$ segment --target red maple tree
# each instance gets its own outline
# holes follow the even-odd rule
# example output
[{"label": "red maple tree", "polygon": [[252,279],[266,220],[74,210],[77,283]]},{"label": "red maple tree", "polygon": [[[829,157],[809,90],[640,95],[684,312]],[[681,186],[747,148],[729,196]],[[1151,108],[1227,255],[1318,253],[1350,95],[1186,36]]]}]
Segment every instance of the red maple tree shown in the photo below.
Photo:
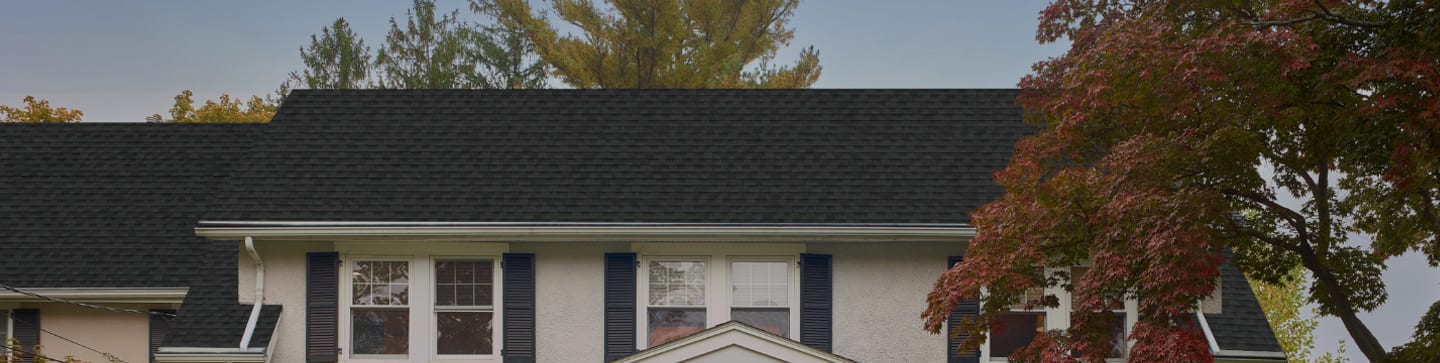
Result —
[{"label": "red maple tree", "polygon": [[[1131,361],[1211,361],[1209,345],[1193,324],[1197,303],[1212,292],[1224,249],[1234,251],[1232,262],[1254,279],[1276,283],[1298,264],[1315,276],[1308,293],[1321,314],[1338,317],[1368,360],[1382,362],[1388,355],[1356,313],[1376,309],[1388,297],[1379,276],[1388,258],[1413,251],[1424,254],[1433,266],[1440,262],[1440,33],[1440,3],[1420,1],[1261,0],[1165,1],[1129,0],[1056,0],[1042,12],[1037,38],[1044,43],[1067,39],[1073,43],[1064,55],[1038,63],[1020,84],[1028,121],[1041,126],[1039,133],[1018,143],[1011,164],[994,175],[1006,194],[971,215],[979,234],[970,241],[965,260],[939,277],[923,317],[928,330],[937,333],[960,299],[983,297],[977,323],[968,325],[968,350],[982,344],[988,323],[1020,300],[1025,290],[1042,286],[1069,289],[1076,297],[1069,329],[1048,331],[1011,357],[1012,361],[1102,361],[1109,350],[1112,325],[1095,311],[1116,301],[1137,300],[1139,319],[1129,334]],[[1035,266],[1061,266],[1092,265],[1083,276],[1037,272]],[[1060,301],[1051,296],[1028,303],[1056,308]],[[1371,243],[1351,240],[1349,234],[1367,235]],[[1286,194],[1301,202],[1298,206],[1281,199]]]}]

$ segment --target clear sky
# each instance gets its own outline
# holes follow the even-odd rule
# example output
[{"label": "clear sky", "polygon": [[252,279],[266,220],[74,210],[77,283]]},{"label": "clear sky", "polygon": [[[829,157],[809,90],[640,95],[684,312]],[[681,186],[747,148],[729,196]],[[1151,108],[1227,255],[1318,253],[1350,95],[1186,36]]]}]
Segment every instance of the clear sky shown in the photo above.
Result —
[{"label": "clear sky", "polygon": [[[381,43],[390,17],[402,17],[410,1],[390,0],[259,1],[8,1],[0,11],[0,104],[17,105],[25,94],[51,100],[52,105],[82,109],[85,121],[136,122],[153,113],[166,113],[175,95],[184,89],[193,89],[197,100],[215,98],[223,92],[242,97],[273,92],[289,72],[301,66],[297,49],[337,17],[344,17],[371,46]],[[1039,45],[1034,40],[1037,15],[1047,0],[925,0],[895,1],[811,0],[803,2],[792,21],[797,34],[789,49],[781,51],[781,61],[793,61],[799,47],[814,45],[820,52],[824,72],[816,88],[1013,88],[1034,62],[1062,53],[1065,45]],[[1395,260],[1384,276],[1390,285],[1391,301],[1365,319],[1387,348],[1407,341],[1416,321],[1430,303],[1440,299],[1440,273],[1413,254]],[[1319,350],[1333,350],[1338,339],[1350,339],[1337,319],[1325,319],[1316,338]],[[464,9],[462,0],[440,0],[441,9]],[[1349,356],[1359,362],[1361,355],[1352,345]]]}]

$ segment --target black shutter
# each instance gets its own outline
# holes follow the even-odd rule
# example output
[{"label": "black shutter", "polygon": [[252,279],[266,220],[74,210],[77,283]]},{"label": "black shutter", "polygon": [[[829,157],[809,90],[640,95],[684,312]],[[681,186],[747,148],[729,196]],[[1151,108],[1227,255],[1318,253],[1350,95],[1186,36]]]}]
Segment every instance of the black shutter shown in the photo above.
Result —
[{"label": "black shutter", "polygon": [[832,256],[821,254],[800,254],[800,343],[827,352],[832,352],[832,339],[833,289]]},{"label": "black shutter", "polygon": [[40,344],[40,315],[39,310],[33,309],[17,309],[11,311],[12,329],[12,337],[20,347],[22,351],[20,362],[25,363],[34,363],[35,359],[33,354],[27,354],[23,352],[34,352],[36,346]]},{"label": "black shutter", "polygon": [[[980,353],[978,348],[965,352],[960,352],[959,345],[970,337],[964,330],[962,324],[973,324],[979,312],[979,299],[962,299],[956,309],[952,311],[947,320],[947,363],[978,363],[980,359]],[[950,256],[948,260],[947,269],[962,261],[963,256]]]},{"label": "black shutter", "polygon": [[532,363],[536,361],[536,284],[535,254],[526,253],[503,254],[502,266],[503,270],[503,345],[502,354],[504,363]]},{"label": "black shutter", "polygon": [[339,258],[337,252],[308,252],[307,256],[306,293],[306,363],[321,363],[338,362],[339,349],[338,340]]},{"label": "black shutter", "polygon": [[605,253],[604,298],[604,353],[606,362],[614,361],[632,354],[636,351],[636,329],[637,319],[636,315],[637,283],[637,255],[633,253]]},{"label": "black shutter", "polygon": [[175,310],[150,310],[149,321],[149,342],[150,362],[155,362],[155,355],[169,331],[171,322],[174,318]]}]

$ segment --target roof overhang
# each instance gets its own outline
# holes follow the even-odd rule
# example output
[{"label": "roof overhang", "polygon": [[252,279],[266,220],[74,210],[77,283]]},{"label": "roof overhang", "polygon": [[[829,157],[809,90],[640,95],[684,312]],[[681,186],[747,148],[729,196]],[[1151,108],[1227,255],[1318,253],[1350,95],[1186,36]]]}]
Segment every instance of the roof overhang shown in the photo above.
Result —
[{"label": "roof overhang", "polygon": [[[23,291],[35,294],[69,301],[91,303],[132,304],[180,304],[188,293],[188,287],[175,287],[173,288],[22,288]],[[0,290],[0,302],[46,302],[48,301],[29,295],[7,290]]]},{"label": "roof overhang", "polygon": [[197,235],[213,239],[240,239],[247,237],[267,239],[348,238],[367,238],[420,237],[485,241],[597,241],[612,240],[635,241],[661,241],[682,239],[689,241],[762,239],[767,240],[848,241],[919,240],[963,240],[974,236],[976,231],[972,226],[961,224],[691,224],[669,223],[521,223],[499,222],[238,222],[202,221],[195,230]]},{"label": "roof overhang", "polygon": [[621,358],[613,363],[684,362],[766,361],[771,362],[814,363],[854,363],[853,360],[831,353],[825,352],[742,323],[733,321]]}]

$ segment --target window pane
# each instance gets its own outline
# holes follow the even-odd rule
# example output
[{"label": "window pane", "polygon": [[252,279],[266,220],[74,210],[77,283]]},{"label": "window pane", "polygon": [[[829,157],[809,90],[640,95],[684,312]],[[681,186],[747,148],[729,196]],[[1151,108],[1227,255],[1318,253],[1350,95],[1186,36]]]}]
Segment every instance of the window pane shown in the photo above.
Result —
[{"label": "window pane", "polygon": [[357,305],[384,306],[401,306],[408,305],[408,261],[357,261],[352,271],[353,281],[352,285],[353,299],[353,304]]},{"label": "window pane", "polygon": [[436,306],[493,306],[493,261],[487,260],[436,260]]},{"label": "window pane", "polygon": [[784,262],[733,262],[732,267],[732,292],[733,306],[750,307],[765,307],[788,306],[789,263]]},{"label": "window pane", "polygon": [[649,266],[649,304],[661,306],[705,306],[705,292],[706,270],[704,261],[650,261]]},{"label": "window pane", "polygon": [[1124,358],[1124,354],[1126,346],[1126,318],[1125,314],[1121,313],[1119,314],[1113,314],[1114,324],[1113,330],[1115,335],[1113,339],[1115,343],[1108,358]]},{"label": "window pane", "polygon": [[442,312],[437,314],[437,354],[475,355],[486,355],[493,354],[492,330],[493,312]]},{"label": "window pane", "polygon": [[1044,324],[1045,314],[1041,313],[1012,313],[998,316],[992,323],[990,338],[990,357],[1007,357],[1017,349],[1029,344],[1037,335],[1038,330],[1043,328]]},{"label": "window pane", "polygon": [[788,337],[789,327],[789,309],[776,309],[749,308],[745,309],[733,309],[731,318],[736,321],[750,325],[780,336]]},{"label": "window pane", "polygon": [[354,354],[406,354],[408,350],[408,342],[409,314],[408,310],[376,310],[354,309],[352,313],[352,342]]},{"label": "window pane", "polygon": [[653,347],[704,330],[706,315],[704,309],[678,309],[650,308],[648,316],[648,328],[649,346]]}]

